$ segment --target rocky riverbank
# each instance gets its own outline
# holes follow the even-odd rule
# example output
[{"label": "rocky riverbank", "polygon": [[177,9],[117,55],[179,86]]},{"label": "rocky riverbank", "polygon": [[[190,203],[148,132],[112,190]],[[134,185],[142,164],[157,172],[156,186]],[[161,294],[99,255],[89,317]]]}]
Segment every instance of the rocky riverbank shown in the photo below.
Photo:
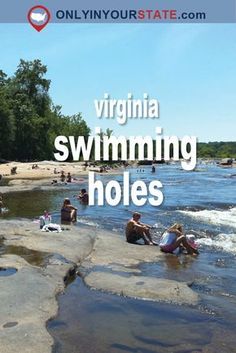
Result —
[{"label": "rocky riverbank", "polygon": [[[177,304],[195,305],[198,301],[198,295],[185,283],[164,279],[157,279],[146,276],[140,276],[139,264],[146,262],[162,262],[165,255],[160,252],[158,247],[130,245],[125,242],[123,236],[111,232],[99,231],[94,228],[81,228],[73,226],[66,226],[62,233],[45,233],[40,231],[37,224],[27,221],[1,221],[0,239],[2,238],[0,265],[2,269],[14,268],[18,271],[10,276],[0,276],[0,309],[1,313],[0,322],[0,343],[2,351],[9,353],[31,352],[34,345],[34,353],[44,353],[51,352],[53,341],[46,329],[46,321],[57,314],[56,294],[64,290],[65,279],[71,270],[77,268],[86,283],[89,287],[131,297],[149,299],[159,301],[171,302]],[[34,265],[22,257],[18,249],[29,249],[33,251],[42,252],[47,259],[40,265]],[[4,248],[9,250],[4,252]]]}]

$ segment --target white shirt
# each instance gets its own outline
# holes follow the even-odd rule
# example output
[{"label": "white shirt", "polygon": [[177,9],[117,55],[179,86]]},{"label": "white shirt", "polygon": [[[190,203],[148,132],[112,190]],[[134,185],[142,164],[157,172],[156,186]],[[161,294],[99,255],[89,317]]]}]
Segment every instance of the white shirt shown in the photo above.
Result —
[{"label": "white shirt", "polygon": [[163,246],[170,245],[176,240],[176,235],[175,233],[166,231],[162,236],[160,240],[159,246]]}]

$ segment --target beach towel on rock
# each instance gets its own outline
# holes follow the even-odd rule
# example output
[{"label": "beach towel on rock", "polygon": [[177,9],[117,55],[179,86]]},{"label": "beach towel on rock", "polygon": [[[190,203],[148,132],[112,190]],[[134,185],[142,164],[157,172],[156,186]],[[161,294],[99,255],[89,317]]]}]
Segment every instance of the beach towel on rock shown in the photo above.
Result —
[{"label": "beach towel on rock", "polygon": [[43,229],[42,227],[41,231],[46,232],[62,232],[61,226],[57,224],[51,223],[48,224],[43,226]]}]

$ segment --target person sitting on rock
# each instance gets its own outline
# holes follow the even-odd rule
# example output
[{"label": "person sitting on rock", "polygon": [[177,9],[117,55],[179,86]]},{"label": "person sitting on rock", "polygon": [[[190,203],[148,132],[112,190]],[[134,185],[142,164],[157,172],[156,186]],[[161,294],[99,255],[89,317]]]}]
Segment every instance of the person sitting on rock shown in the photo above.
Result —
[{"label": "person sitting on rock", "polygon": [[183,228],[181,224],[175,223],[166,231],[165,231],[160,240],[159,246],[160,246],[161,251],[165,252],[166,253],[171,253],[178,254],[180,251],[181,246],[182,248],[186,249],[188,254],[198,254],[198,250],[190,245],[191,244],[187,241],[186,237],[183,232]]},{"label": "person sitting on rock", "polygon": [[137,212],[134,212],[132,217],[128,222],[126,226],[126,238],[128,243],[130,243],[135,244],[139,239],[143,239],[146,246],[147,245],[156,245],[156,244],[152,239],[151,235],[150,234],[150,230],[151,226],[144,224],[140,222],[141,214]]},{"label": "person sitting on rock", "polygon": [[52,220],[51,216],[48,211],[45,210],[43,215],[41,216],[40,217],[40,228],[41,230],[44,226],[45,225],[46,225],[50,224]]}]

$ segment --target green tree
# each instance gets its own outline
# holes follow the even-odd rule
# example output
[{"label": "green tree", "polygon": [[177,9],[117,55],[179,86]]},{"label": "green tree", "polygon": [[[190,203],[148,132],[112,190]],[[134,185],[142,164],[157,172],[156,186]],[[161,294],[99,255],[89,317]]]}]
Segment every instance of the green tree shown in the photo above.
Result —
[{"label": "green tree", "polygon": [[28,61],[21,60],[16,72],[9,85],[9,96],[11,100],[13,114],[14,114],[16,130],[15,137],[15,158],[21,160],[30,160],[47,157],[49,148],[48,137],[48,131],[51,125],[50,116],[50,106],[51,102],[48,92],[50,85],[50,80],[45,79],[44,76],[46,74],[47,70],[46,66],[42,64],[40,60]]},{"label": "green tree", "polygon": [[197,156],[200,158],[236,158],[236,142],[225,142],[219,141],[221,142],[198,143],[198,146],[197,144],[198,149]]},{"label": "green tree", "polygon": [[31,61],[27,61],[21,60],[13,77],[9,78],[4,72],[0,70],[0,158],[10,158],[20,160],[36,160],[49,159],[53,158],[54,140],[57,135],[75,135],[89,136],[90,130],[82,116],[81,113],[70,116],[64,116],[61,112],[61,107],[53,104],[49,94],[50,80],[46,78],[47,68],[39,59]]},{"label": "green tree", "polygon": [[15,135],[15,126],[14,117],[9,106],[7,98],[4,90],[2,86],[0,86],[0,157],[6,159],[11,159],[12,157],[14,143]]}]

